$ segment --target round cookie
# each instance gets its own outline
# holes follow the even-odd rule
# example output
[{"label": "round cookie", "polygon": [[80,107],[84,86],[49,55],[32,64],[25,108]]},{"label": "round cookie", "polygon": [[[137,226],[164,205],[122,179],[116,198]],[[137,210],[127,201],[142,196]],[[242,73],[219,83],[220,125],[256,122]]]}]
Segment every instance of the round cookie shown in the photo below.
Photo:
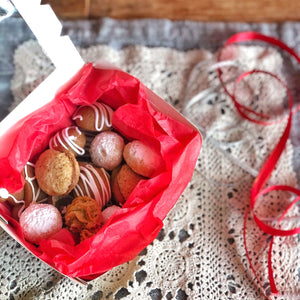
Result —
[{"label": "round cookie", "polygon": [[75,156],[78,155],[84,155],[85,153],[84,146],[85,148],[86,141],[86,137],[84,133],[80,131],[80,129],[76,126],[72,126],[63,129],[59,131],[50,139],[49,144],[49,148],[51,149],[55,149],[61,151],[68,150],[72,152]]},{"label": "round cookie", "polygon": [[141,180],[145,178],[134,172],[128,165],[124,164],[120,169],[116,177],[117,182],[121,195],[125,198],[123,199],[127,200],[133,190],[139,182]]},{"label": "round cookie", "polygon": [[79,180],[77,184],[73,190],[74,197],[83,196],[87,196],[95,199],[101,208],[102,209],[109,201],[111,197],[110,176],[103,168],[99,168],[95,167],[90,164],[82,162],[79,162],[80,172]]},{"label": "round cookie", "polygon": [[81,106],[77,109],[72,118],[75,122],[77,126],[84,130],[92,132],[99,132],[109,130],[112,128],[112,121],[113,109],[107,105],[103,103],[99,102],[95,102],[94,104],[90,105]]},{"label": "round cookie", "polygon": [[93,163],[97,166],[102,167],[108,170],[112,170],[118,166],[122,162],[123,158],[123,150],[125,145],[122,137],[118,134],[114,132],[110,131],[106,131],[99,134],[95,137],[91,144],[90,151],[91,158]]},{"label": "round cookie", "polygon": [[121,166],[120,166],[116,168],[112,171],[111,178],[111,188],[113,197],[116,202],[122,205],[123,204],[124,204],[126,200],[122,194],[121,194],[119,186],[117,180],[117,176],[120,170]]},{"label": "round cookie", "polygon": [[101,223],[102,219],[101,209],[97,201],[89,197],[84,196],[84,197],[79,196],[74,199],[71,204],[67,206],[65,217],[65,223],[69,231],[73,233],[79,233],[84,230],[94,231],[96,229],[100,228]]},{"label": "round cookie", "polygon": [[53,205],[49,204],[32,204],[21,214],[20,219],[20,225],[24,234],[25,239],[33,243],[38,244],[41,239],[45,239],[49,238],[60,230],[62,229],[62,218],[59,212]]},{"label": "round cookie", "polygon": [[75,156],[69,151],[60,152],[60,151],[53,149],[48,149],[41,154],[37,160],[35,170],[36,178],[40,187],[43,191],[49,195],[54,196],[65,195],[71,192],[77,183],[79,179],[79,165],[75,158]]},{"label": "round cookie", "polygon": [[139,140],[135,140],[125,145],[123,155],[125,161],[132,170],[141,175],[149,178],[158,170],[162,167],[163,161],[161,155],[153,149]]}]

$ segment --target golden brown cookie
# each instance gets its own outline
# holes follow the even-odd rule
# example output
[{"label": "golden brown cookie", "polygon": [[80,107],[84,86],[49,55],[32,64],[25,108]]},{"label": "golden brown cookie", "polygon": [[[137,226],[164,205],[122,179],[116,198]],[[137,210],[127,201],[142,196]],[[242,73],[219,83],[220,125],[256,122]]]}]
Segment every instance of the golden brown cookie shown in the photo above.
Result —
[{"label": "golden brown cookie", "polygon": [[84,230],[93,230],[100,227],[102,219],[101,209],[96,200],[89,197],[83,197],[79,196],[74,199],[71,204],[67,206],[65,217],[65,222],[67,227],[70,232],[75,233],[79,233]]},{"label": "golden brown cookie", "polygon": [[150,177],[163,166],[163,161],[161,155],[155,150],[144,143],[138,140],[134,140],[126,145],[125,146],[123,154],[124,159],[130,168],[137,173],[141,175],[149,178]]},{"label": "golden brown cookie", "polygon": [[121,194],[124,198],[126,201],[140,180],[144,179],[144,177],[136,173],[126,164],[124,164],[120,169],[120,170],[117,175],[117,183]]},{"label": "golden brown cookie", "polygon": [[105,104],[100,102],[95,102],[94,104],[90,105],[81,106],[77,109],[72,118],[75,122],[77,126],[84,130],[97,133],[98,132],[109,130],[112,128],[112,118],[113,112],[112,108]]},{"label": "golden brown cookie", "polygon": [[49,148],[54,149],[61,151],[68,150],[72,152],[75,156],[80,155],[84,155],[85,153],[84,146],[85,148],[86,142],[86,137],[84,133],[76,126],[72,126],[63,129],[59,131],[50,139],[49,144]]},{"label": "golden brown cookie", "polygon": [[79,179],[79,165],[75,158],[75,156],[69,151],[60,152],[60,151],[53,149],[48,149],[41,154],[37,161],[35,169],[36,178],[40,187],[43,191],[49,195],[54,196],[65,195],[71,192],[77,183]]},{"label": "golden brown cookie", "polygon": [[114,198],[115,201],[120,204],[124,204],[126,200],[121,193],[119,187],[117,180],[117,175],[119,171],[121,168],[121,166],[119,166],[119,167],[113,170],[111,176],[111,186],[112,194]]},{"label": "golden brown cookie", "polygon": [[108,173],[103,168],[99,168],[95,167],[89,163],[79,162],[80,169],[80,173],[79,180],[73,191],[74,197],[81,196],[87,196],[92,198],[96,200],[101,208],[102,209],[109,201],[111,197],[110,177]]}]

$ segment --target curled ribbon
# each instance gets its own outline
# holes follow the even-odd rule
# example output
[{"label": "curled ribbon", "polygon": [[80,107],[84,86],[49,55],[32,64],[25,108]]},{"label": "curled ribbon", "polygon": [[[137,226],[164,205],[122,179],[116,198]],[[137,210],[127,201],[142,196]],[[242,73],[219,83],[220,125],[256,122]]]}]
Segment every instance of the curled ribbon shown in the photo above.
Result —
[{"label": "curled ribbon", "polygon": [[[272,236],[268,254],[268,270],[271,293],[278,296],[278,291],[275,283],[272,265],[272,249],[274,236],[281,236],[286,237],[300,233],[300,227],[289,230],[283,230],[276,228],[284,218],[287,213],[300,199],[300,190],[289,186],[281,185],[275,185],[264,188],[282,153],[288,140],[291,128],[293,114],[299,110],[299,105],[293,112],[293,100],[290,92],[287,86],[280,78],[273,74],[262,70],[253,70],[242,73],[236,80],[232,92],[229,91],[222,79],[222,71],[218,67],[218,73],[219,79],[226,93],[232,100],[239,114],[244,118],[252,122],[262,125],[269,125],[279,121],[271,122],[258,120],[249,116],[251,114],[261,118],[268,118],[268,116],[258,113],[245,106],[238,102],[235,95],[236,88],[239,82],[243,80],[245,77],[255,73],[262,73],[270,76],[276,80],[286,89],[288,101],[289,111],[287,118],[287,123],[284,131],[278,142],[261,169],[252,186],[251,192],[250,205],[246,212],[244,217],[243,234],[246,255],[252,270],[261,287],[263,287],[257,275],[249,254],[247,246],[246,233],[246,224],[249,213],[252,212],[253,218],[259,228],[264,232]],[[257,199],[263,195],[276,190],[287,191],[292,193],[297,196],[285,209],[279,219],[276,226],[271,226],[262,221],[254,212],[254,210]],[[221,60],[222,50],[227,46],[241,42],[252,41],[261,41],[277,47],[291,55],[300,65],[300,58],[295,51],[279,40],[256,32],[241,32],[229,38],[219,53],[218,58],[218,62]]]}]

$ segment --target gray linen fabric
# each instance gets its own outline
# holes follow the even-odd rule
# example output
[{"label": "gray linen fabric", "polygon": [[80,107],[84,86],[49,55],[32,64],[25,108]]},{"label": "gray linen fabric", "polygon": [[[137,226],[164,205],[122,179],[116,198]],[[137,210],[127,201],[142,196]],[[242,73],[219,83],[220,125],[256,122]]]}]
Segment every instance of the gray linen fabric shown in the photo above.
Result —
[{"label": "gray linen fabric", "polygon": [[[255,31],[278,38],[294,49],[298,53],[300,53],[300,22],[270,23],[236,23],[210,22],[206,23],[189,21],[172,21],[164,19],[160,20],[152,19],[126,20],[116,20],[108,18],[93,20],[82,20],[62,21],[64,35],[69,35],[76,46],[83,47],[100,44],[106,44],[115,49],[119,49],[129,45],[142,45],[150,47],[168,47],[183,51],[194,49],[204,48],[210,51],[217,51],[230,36],[241,31]],[[13,55],[16,48],[25,41],[34,38],[32,33],[23,19],[16,17],[12,17],[0,22],[0,121],[7,115],[13,99],[10,89],[10,81],[14,72]],[[293,145],[297,147],[296,152],[300,152],[300,139],[297,129],[300,119],[297,114],[294,120],[294,126],[291,134]],[[295,154],[295,169],[300,169],[300,155]],[[293,81],[298,85],[300,74],[293,77]],[[296,86],[296,95],[300,94]]]},{"label": "gray linen fabric", "polygon": [[[282,39],[285,42],[296,50],[300,50],[300,29],[300,23],[287,22],[282,24],[270,23],[224,23],[220,22],[214,23],[204,23],[188,21],[177,21],[148,19],[134,20],[116,20],[108,18],[103,19],[91,20],[62,21],[63,27],[63,34],[68,34],[76,46],[85,47],[98,44],[107,44],[113,48],[118,49],[130,45],[137,44],[152,47],[168,47],[183,51],[193,49],[204,48],[211,51],[216,51],[228,37],[235,33],[242,31],[256,31]],[[22,19],[15,17],[3,20],[0,24],[0,120],[4,118],[12,101],[12,96],[10,90],[10,81],[14,72],[13,59],[14,50],[23,42],[34,37],[27,25]]]}]

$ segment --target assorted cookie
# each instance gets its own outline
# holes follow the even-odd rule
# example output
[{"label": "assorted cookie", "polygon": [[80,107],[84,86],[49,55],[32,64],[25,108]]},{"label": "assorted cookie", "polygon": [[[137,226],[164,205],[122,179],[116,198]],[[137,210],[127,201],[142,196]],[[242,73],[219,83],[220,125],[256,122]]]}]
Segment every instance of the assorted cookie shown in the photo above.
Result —
[{"label": "assorted cookie", "polygon": [[4,194],[0,193],[0,202],[7,201],[12,207],[11,212],[13,217],[18,220],[21,214],[24,210],[26,208],[31,204],[48,202],[49,196],[44,192],[40,188],[37,182],[35,174],[35,165],[29,162],[25,166],[22,172],[23,177],[25,182],[23,188],[20,192],[16,193],[10,194],[6,191]]},{"label": "assorted cookie", "polygon": [[66,195],[71,192],[76,185],[79,179],[80,172],[79,165],[72,152],[66,150],[60,151],[53,149],[48,149],[41,154],[37,160],[35,170],[36,178],[38,182],[39,186],[43,191],[49,195],[54,196]]},{"label": "assorted cookie", "polygon": [[97,166],[102,167],[108,170],[112,170],[116,168],[116,167],[120,165],[123,159],[123,152],[125,144],[123,139],[120,135],[115,132],[110,131],[106,131],[97,135],[93,140],[91,144],[90,151],[91,159],[93,163]]},{"label": "assorted cookie", "polygon": [[[72,233],[75,241],[80,242],[95,235],[116,211],[120,210],[135,188],[141,180],[145,180],[158,173],[164,165],[161,154],[144,142],[138,140],[128,141],[113,128],[112,123],[113,109],[104,103],[98,101],[92,105],[79,106],[72,117],[74,125],[60,130],[50,138],[48,149],[41,153],[37,160],[35,165],[28,163],[24,169],[25,186],[20,193],[11,195],[0,195],[0,201],[9,201],[13,204],[12,215],[15,216],[17,211],[25,238],[32,243],[38,244],[40,239],[50,237],[64,227]],[[51,215],[52,221],[48,220]]]},{"label": "assorted cookie", "polygon": [[21,215],[19,220],[25,239],[32,243],[38,244],[41,239],[46,239],[52,236],[56,233],[62,229],[62,217],[60,213],[54,205],[48,204],[33,204],[26,208]]},{"label": "assorted cookie", "polygon": [[26,208],[32,203],[43,203],[48,201],[49,197],[45,192],[41,190],[36,179],[35,172],[35,165],[29,162],[28,162],[24,168],[25,179],[24,192],[24,203]]},{"label": "assorted cookie", "polygon": [[74,199],[70,205],[68,205],[65,216],[65,223],[68,229],[72,233],[80,235],[80,241],[92,236],[99,230],[102,220],[101,208],[97,202],[97,201],[89,197],[85,196],[79,196]]},{"label": "assorted cookie", "polygon": [[139,182],[141,180],[146,178],[142,176],[133,171],[127,164],[123,164],[114,176],[112,185],[113,187],[113,194],[117,197],[121,196],[121,204],[125,203],[125,202],[129,197],[133,190]]},{"label": "assorted cookie", "polygon": [[63,129],[55,134],[50,140],[49,143],[49,148],[52,149],[56,149],[60,151],[67,150],[71,151],[75,156],[80,155],[84,155],[85,153],[86,137],[84,133],[76,126],[72,126]]},{"label": "assorted cookie", "polygon": [[120,207],[116,205],[111,205],[113,206],[109,206],[102,211],[102,224],[105,224],[111,217],[115,212],[120,210],[121,209]]},{"label": "assorted cookie", "polygon": [[80,171],[79,180],[73,190],[74,197],[83,196],[87,196],[92,198],[96,200],[101,209],[107,205],[111,198],[110,176],[105,169],[96,167],[88,163],[83,162],[79,162],[80,167]]},{"label": "assorted cookie", "polygon": [[72,118],[75,122],[77,126],[86,131],[91,132],[99,132],[109,130],[112,128],[112,116],[114,112],[112,108],[105,104],[100,102],[97,102],[91,105],[79,106]]},{"label": "assorted cookie", "polygon": [[125,203],[126,200],[120,191],[119,185],[117,181],[117,176],[121,168],[121,166],[112,171],[111,178],[111,188],[113,197],[116,202],[117,203],[121,205]]},{"label": "assorted cookie", "polygon": [[23,204],[24,202],[24,189],[23,189],[19,192],[11,194],[9,194],[6,190],[2,189],[4,190],[0,191],[0,202],[6,202],[6,201],[10,203],[10,204],[14,206],[19,204]]}]

